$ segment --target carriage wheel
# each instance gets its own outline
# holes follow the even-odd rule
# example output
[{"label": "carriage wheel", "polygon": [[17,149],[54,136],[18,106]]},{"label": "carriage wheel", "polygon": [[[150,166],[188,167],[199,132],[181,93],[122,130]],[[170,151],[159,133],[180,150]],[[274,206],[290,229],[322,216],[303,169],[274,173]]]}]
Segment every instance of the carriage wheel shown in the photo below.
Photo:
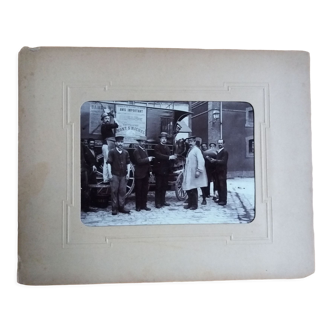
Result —
[{"label": "carriage wheel", "polygon": [[130,169],[129,178],[127,182],[127,188],[125,197],[127,198],[133,191],[135,185],[134,172],[135,171],[134,166],[131,162],[130,165]]},{"label": "carriage wheel", "polygon": [[101,154],[97,156],[97,165],[96,180],[97,184],[103,184],[103,169],[104,159],[102,154]]},{"label": "carriage wheel", "polygon": [[[131,162],[130,164],[130,173],[126,188],[126,193],[125,197],[127,197],[133,192],[134,188],[134,166]],[[99,165],[97,168],[97,172],[96,176],[97,184],[103,184],[103,158],[101,157],[99,161]]]},{"label": "carriage wheel", "polygon": [[181,172],[178,176],[175,183],[175,193],[178,200],[183,201],[187,198],[187,195],[186,191],[184,191],[182,187],[183,177],[183,172]]}]

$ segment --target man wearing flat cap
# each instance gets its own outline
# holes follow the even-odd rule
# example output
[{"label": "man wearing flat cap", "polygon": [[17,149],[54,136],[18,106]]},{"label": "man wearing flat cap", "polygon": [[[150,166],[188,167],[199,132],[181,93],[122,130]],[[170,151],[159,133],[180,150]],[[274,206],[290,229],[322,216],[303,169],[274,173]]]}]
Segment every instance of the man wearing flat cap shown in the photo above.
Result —
[{"label": "man wearing flat cap", "polygon": [[201,150],[197,147],[196,142],[196,136],[192,136],[188,138],[189,150],[187,154],[185,168],[184,168],[182,188],[187,192],[188,196],[188,205],[184,206],[185,209],[196,210],[198,207],[198,193],[197,188],[206,187],[207,185],[207,176],[205,168],[205,162]]},{"label": "man wearing flat cap", "polygon": [[167,141],[167,132],[161,132],[160,137],[160,143],[154,148],[155,155],[154,170],[156,179],[155,200],[155,204],[156,208],[160,208],[163,206],[169,206],[170,204],[165,201],[165,197],[168,184],[168,177],[170,166],[170,161],[176,159],[176,156],[171,154],[169,147],[166,145]]},{"label": "man wearing flat cap", "polygon": [[150,211],[151,209],[147,205],[147,199],[149,182],[149,178],[151,174],[151,167],[150,163],[154,157],[148,155],[145,146],[146,141],[146,137],[142,136],[136,139],[138,144],[133,153],[133,160],[135,167],[135,191],[136,211],[138,212],[142,210]]},{"label": "man wearing flat cap", "polygon": [[108,156],[108,163],[110,170],[110,178],[112,193],[112,215],[116,215],[118,212],[125,213],[130,213],[130,211],[124,207],[125,204],[126,186],[130,171],[130,164],[129,153],[123,148],[124,136],[115,136],[115,148],[110,150]]}]

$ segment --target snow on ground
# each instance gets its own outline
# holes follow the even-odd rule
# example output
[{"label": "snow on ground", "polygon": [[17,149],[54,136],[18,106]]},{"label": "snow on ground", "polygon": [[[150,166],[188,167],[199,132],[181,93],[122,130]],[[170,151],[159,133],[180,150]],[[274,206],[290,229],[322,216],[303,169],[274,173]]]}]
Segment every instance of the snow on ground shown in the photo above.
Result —
[{"label": "snow on ground", "polygon": [[130,214],[119,214],[114,217],[111,213],[111,205],[104,209],[99,208],[93,212],[81,212],[81,220],[87,226],[101,226],[124,225],[157,225],[180,224],[205,224],[228,223],[250,223],[254,218],[255,212],[255,185],[254,178],[235,178],[227,180],[228,192],[228,201],[226,206],[220,206],[214,202],[212,198],[207,198],[207,205],[201,205],[201,196],[199,199],[199,206],[197,210],[184,210],[184,202],[176,200],[175,191],[168,191],[166,195],[166,201],[171,204],[169,207],[164,207],[160,209],[155,208],[154,203],[154,191],[148,193],[148,206],[152,211],[143,211],[137,212],[135,209],[135,198],[134,194],[127,198],[126,207],[131,210]]}]

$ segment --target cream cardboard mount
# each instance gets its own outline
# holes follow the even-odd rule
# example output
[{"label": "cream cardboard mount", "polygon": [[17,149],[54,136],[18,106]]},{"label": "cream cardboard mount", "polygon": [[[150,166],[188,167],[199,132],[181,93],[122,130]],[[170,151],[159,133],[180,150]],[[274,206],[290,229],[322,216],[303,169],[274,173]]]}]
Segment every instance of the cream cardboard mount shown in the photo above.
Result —
[{"label": "cream cardboard mount", "polygon": [[[245,279],[298,278],[309,276],[314,271],[310,102],[309,53],[297,51],[251,51],[229,50],[99,48],[24,48],[19,52],[19,183],[18,240],[18,283],[30,285],[77,284],[129,282],[203,281]],[[80,107],[86,100],[189,100],[246,101],[255,109],[255,187],[256,215],[254,221],[247,224],[169,225],[86,227],[80,219]]]}]

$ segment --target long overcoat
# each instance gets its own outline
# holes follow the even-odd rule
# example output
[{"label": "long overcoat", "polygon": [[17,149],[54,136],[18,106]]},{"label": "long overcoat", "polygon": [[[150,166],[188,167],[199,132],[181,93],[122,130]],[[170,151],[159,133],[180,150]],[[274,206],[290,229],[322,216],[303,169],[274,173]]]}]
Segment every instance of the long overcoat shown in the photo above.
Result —
[{"label": "long overcoat", "polygon": [[[205,167],[205,162],[201,151],[196,145],[190,149],[188,154],[186,158],[186,162],[184,172],[184,176],[182,186],[183,190],[189,190],[197,188],[206,187],[207,185],[207,175]],[[196,179],[195,174],[198,169],[200,171],[200,175]]]}]

